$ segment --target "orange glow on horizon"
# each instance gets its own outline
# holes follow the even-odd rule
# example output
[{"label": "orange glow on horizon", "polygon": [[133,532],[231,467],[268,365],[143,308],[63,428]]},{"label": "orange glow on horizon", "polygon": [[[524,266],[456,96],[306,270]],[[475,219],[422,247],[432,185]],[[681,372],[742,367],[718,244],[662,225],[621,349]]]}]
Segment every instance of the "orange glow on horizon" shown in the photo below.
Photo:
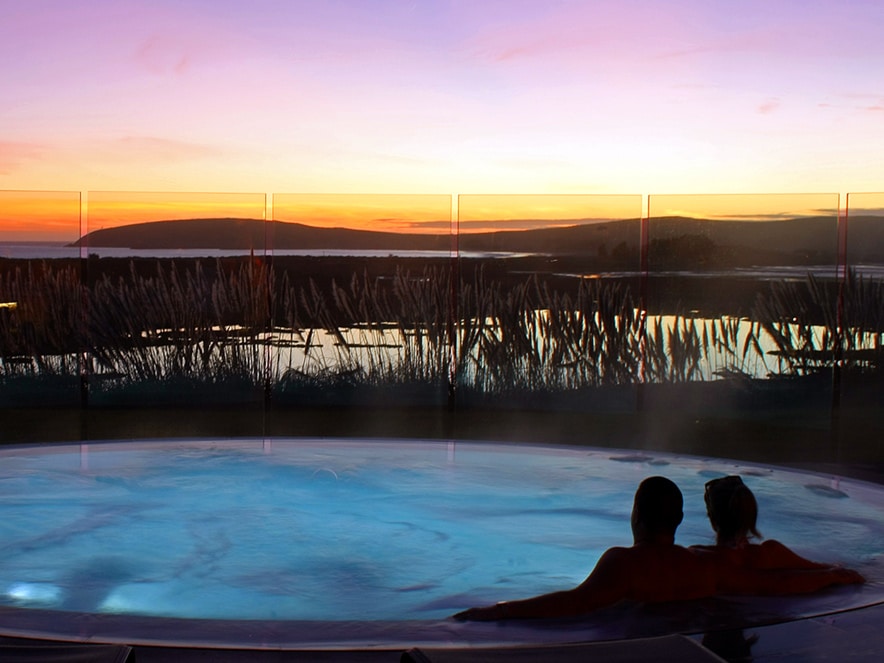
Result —
[{"label": "orange glow on horizon", "polygon": [[0,238],[6,241],[50,241],[67,242],[74,241],[80,236],[81,200],[79,192],[6,191],[0,191]]},{"label": "orange glow on horizon", "polygon": [[861,215],[865,214],[878,215],[884,214],[884,193],[860,193],[858,194],[848,194],[846,204],[848,215]]},{"label": "orange glow on horizon", "polygon": [[538,228],[575,225],[616,220],[639,219],[642,213],[642,195],[562,194],[467,194],[458,196],[459,231],[463,233],[493,230],[524,230]]},{"label": "orange glow on horizon", "polygon": [[[266,219],[329,228],[335,227],[400,233],[449,234],[456,228],[461,233],[518,230],[641,218],[644,195],[568,194],[462,194],[455,198],[446,194],[279,194],[219,193],[103,192],[0,191],[0,242],[35,241],[72,242],[91,230],[152,221],[199,218],[233,218]],[[650,219],[671,216],[716,220],[770,221],[809,216],[837,217],[842,203],[853,212],[880,213],[884,208],[884,193],[851,193],[843,202],[837,193],[804,194],[657,194],[646,197]],[[457,226],[451,221],[456,214]]]},{"label": "orange glow on horizon", "polygon": [[274,194],[272,198],[272,216],[275,221],[301,223],[312,226],[327,228],[344,228],[375,231],[429,234],[449,234],[451,230],[452,196],[441,194]]},{"label": "orange glow on horizon", "polygon": [[264,194],[213,193],[100,192],[87,192],[84,233],[97,229],[157,221],[202,218],[234,218],[265,219],[266,198]]},{"label": "orange glow on horizon", "polygon": [[812,194],[672,194],[652,195],[648,197],[649,218],[654,218],[679,216],[683,217],[714,220],[759,221],[771,221],[802,217],[821,216],[837,217],[839,213],[839,193],[814,193]]}]

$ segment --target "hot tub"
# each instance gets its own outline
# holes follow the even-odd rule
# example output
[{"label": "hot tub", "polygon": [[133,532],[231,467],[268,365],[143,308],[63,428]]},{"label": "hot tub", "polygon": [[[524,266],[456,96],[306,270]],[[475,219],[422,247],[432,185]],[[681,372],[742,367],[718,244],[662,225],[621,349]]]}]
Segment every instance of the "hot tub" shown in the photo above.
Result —
[{"label": "hot tub", "polygon": [[[592,448],[412,440],[216,439],[204,440],[113,441],[80,445],[19,445],[0,448],[0,634],[96,641],[238,647],[349,648],[443,643],[455,645],[581,641],[741,627],[855,608],[884,600],[884,489],[873,484],[727,460]],[[759,499],[759,530],[809,558],[856,567],[871,581],[864,586],[836,588],[809,597],[714,600],[669,606],[617,606],[583,619],[538,623],[469,624],[452,621],[449,615],[467,607],[571,587],[584,579],[606,547],[631,544],[629,518],[634,490],[641,479],[658,473],[674,480],[685,494],[685,518],[676,540],[683,545],[713,542],[702,497],[704,483],[717,475],[740,474]]]}]

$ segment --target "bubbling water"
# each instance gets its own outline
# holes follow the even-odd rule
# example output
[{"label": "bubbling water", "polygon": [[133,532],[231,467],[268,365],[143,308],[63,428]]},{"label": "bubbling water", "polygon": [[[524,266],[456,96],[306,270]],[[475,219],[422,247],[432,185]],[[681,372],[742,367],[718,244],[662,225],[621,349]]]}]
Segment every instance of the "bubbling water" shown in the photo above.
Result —
[{"label": "bubbling water", "polygon": [[584,579],[606,547],[631,543],[629,520],[634,490],[641,479],[654,473],[671,477],[684,491],[686,516],[676,540],[684,545],[713,542],[702,499],[703,484],[711,477],[740,473],[759,499],[761,531],[810,558],[858,567],[873,567],[884,548],[884,497],[873,485],[724,460],[586,448],[421,441],[237,440],[106,443],[3,448],[0,456],[0,605],[48,611],[201,620],[389,621],[438,620],[468,606],[570,587]]}]

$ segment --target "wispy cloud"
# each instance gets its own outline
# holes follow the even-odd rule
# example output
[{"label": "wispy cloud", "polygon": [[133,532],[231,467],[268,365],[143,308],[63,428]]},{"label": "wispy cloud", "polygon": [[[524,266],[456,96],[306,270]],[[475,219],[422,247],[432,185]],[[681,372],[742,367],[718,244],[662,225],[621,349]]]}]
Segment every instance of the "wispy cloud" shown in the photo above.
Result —
[{"label": "wispy cloud", "polygon": [[112,164],[137,162],[143,164],[168,164],[183,163],[230,156],[230,151],[220,146],[145,135],[130,135],[101,141],[93,139],[68,141],[45,144],[40,142],[8,141],[0,140],[0,175],[13,175],[30,163],[59,164],[75,159],[80,163],[107,163]]},{"label": "wispy cloud", "polygon": [[9,141],[0,140],[0,174],[5,175],[11,174],[20,168],[23,163],[27,161],[41,159],[45,151],[45,146],[38,143]]},{"label": "wispy cloud", "polygon": [[700,215],[710,219],[738,221],[799,221],[803,219],[819,217],[832,217],[833,223],[838,214],[838,209],[832,208],[822,208],[820,209],[798,210],[793,211],[758,213],[742,214],[738,213],[718,214],[712,214]]},{"label": "wispy cloud", "polygon": [[164,35],[155,34],[144,40],[135,51],[134,58],[136,64],[150,73],[157,74],[164,74],[173,73],[179,75],[185,73],[191,64],[193,56],[188,46],[177,40]]},{"label": "wispy cloud", "polygon": [[771,98],[760,104],[757,109],[757,112],[761,114],[770,114],[778,110],[781,104],[780,100],[777,98]]},{"label": "wispy cloud", "polygon": [[848,209],[848,218],[862,216],[867,216],[884,217],[884,208],[878,207],[863,207],[859,205],[855,206],[851,204]]},{"label": "wispy cloud", "polygon": [[830,101],[821,102],[817,104],[817,108],[832,109],[840,109],[854,111],[876,113],[884,112],[884,100],[879,94],[873,93],[849,93],[838,96],[834,102]]},{"label": "wispy cloud", "polygon": [[112,155],[130,161],[134,158],[146,161],[181,161],[198,160],[222,155],[225,151],[217,146],[157,137],[130,135],[106,142],[103,146],[104,151]]},{"label": "wispy cloud", "polygon": [[636,59],[636,44],[641,44],[644,21],[639,24],[631,23],[622,10],[615,8],[576,4],[564,6],[538,3],[529,11],[524,11],[520,14],[503,10],[498,19],[491,21],[487,15],[469,40],[469,49],[476,61],[496,64],[523,65],[527,62],[555,60],[560,66],[585,67],[587,57],[604,59],[609,66],[617,62],[617,58]]}]

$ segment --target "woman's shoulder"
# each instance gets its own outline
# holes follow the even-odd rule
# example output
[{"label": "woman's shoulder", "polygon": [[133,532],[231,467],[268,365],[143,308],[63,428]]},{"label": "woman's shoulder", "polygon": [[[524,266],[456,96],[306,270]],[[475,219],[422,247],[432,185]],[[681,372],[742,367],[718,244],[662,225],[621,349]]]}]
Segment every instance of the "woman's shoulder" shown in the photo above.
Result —
[{"label": "woman's shoulder", "polygon": [[825,565],[817,564],[800,556],[777,540],[770,539],[757,543],[751,543],[745,540],[736,546],[691,546],[691,551],[701,554],[709,554],[714,555],[726,562],[739,567],[758,570],[824,568]]},{"label": "woman's shoulder", "polygon": [[767,558],[772,557],[790,556],[795,555],[792,550],[778,540],[772,539],[767,539],[759,543],[749,544],[754,548],[758,554]]},{"label": "woman's shoulder", "polygon": [[756,566],[771,569],[803,569],[826,568],[827,565],[814,562],[799,555],[784,544],[776,540],[770,539],[754,545],[757,549]]}]

